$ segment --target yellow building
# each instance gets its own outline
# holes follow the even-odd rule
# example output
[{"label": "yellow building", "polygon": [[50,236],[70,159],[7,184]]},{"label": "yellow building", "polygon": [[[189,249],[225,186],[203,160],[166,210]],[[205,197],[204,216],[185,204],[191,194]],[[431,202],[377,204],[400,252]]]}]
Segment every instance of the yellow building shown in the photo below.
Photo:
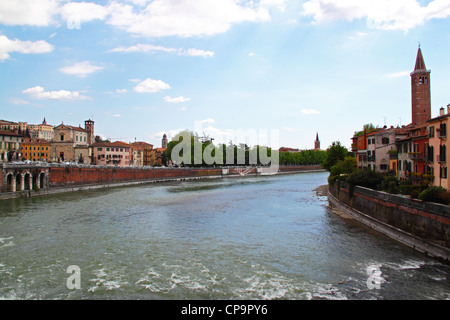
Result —
[{"label": "yellow building", "polygon": [[450,180],[448,177],[448,163],[450,160],[450,151],[448,135],[448,129],[450,114],[450,104],[447,107],[447,113],[443,107],[440,110],[439,116],[431,119],[427,121],[429,137],[429,143],[427,153],[428,164],[431,168],[431,170],[434,175],[434,180],[432,181],[432,185],[437,186],[441,186],[450,192]]},{"label": "yellow building", "polygon": [[22,143],[22,149],[21,151],[23,160],[39,161],[50,162],[50,154],[51,144],[49,141],[42,139],[25,139]]}]

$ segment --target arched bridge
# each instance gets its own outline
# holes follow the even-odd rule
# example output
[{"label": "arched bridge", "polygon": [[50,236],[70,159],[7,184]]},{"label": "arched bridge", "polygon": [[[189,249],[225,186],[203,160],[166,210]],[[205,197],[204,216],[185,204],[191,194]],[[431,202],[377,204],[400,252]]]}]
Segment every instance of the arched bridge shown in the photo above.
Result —
[{"label": "arched bridge", "polygon": [[14,192],[30,190],[38,190],[47,188],[48,184],[49,167],[32,164],[7,164],[5,163],[0,166],[1,171],[0,176],[1,184],[0,182],[1,192]]}]

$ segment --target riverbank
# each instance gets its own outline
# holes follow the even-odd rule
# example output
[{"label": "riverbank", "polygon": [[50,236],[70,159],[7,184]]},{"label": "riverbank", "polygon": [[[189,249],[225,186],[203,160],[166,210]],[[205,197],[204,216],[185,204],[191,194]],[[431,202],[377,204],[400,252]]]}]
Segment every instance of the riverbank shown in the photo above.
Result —
[{"label": "riverbank", "polygon": [[234,177],[239,178],[247,176],[287,174],[293,174],[305,172],[321,172],[325,171],[319,166],[280,166],[277,171],[273,172],[272,168],[244,167],[206,168],[160,168],[144,167],[140,168],[130,167],[84,166],[61,166],[49,165],[40,167],[14,166],[3,166],[0,179],[3,192],[0,193],[0,200],[14,199],[20,197],[31,197],[70,192],[74,192],[105,188],[110,188],[152,183],[205,179],[218,179],[226,177]]},{"label": "riverbank", "polygon": [[449,237],[450,227],[450,207],[431,203],[424,203],[399,196],[355,186],[353,192],[349,193],[349,185],[341,183],[340,186],[328,185],[328,200],[337,210],[341,215],[341,212],[379,232],[418,251],[446,262],[450,262],[450,241]]}]

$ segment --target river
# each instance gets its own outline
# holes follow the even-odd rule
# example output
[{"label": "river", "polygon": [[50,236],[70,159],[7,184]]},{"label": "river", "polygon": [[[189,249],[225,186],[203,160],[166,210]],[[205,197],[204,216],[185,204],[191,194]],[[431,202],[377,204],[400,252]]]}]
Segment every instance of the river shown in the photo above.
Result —
[{"label": "river", "polygon": [[161,183],[1,201],[0,206],[0,299],[196,299],[285,299],[289,300],[334,299],[364,300],[371,299],[450,299],[450,266],[413,250],[336,213],[329,205],[327,197],[315,190],[327,182],[327,172],[275,175]]}]

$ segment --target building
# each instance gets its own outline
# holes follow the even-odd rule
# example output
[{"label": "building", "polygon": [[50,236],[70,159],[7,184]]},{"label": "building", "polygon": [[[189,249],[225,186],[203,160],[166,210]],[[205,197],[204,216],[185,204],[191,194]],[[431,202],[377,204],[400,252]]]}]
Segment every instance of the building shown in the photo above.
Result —
[{"label": "building", "polygon": [[450,159],[450,152],[447,128],[450,123],[449,119],[450,117],[450,103],[446,110],[443,108],[440,109],[439,116],[431,119],[427,121],[429,135],[428,156],[427,158],[430,169],[430,174],[435,177],[430,183],[435,186],[440,186],[450,191],[450,179],[448,179],[448,166],[447,159]]},{"label": "building", "polygon": [[23,140],[23,136],[17,133],[6,130],[0,130],[0,162],[7,162],[19,160],[21,159],[21,151],[20,153],[21,145]]},{"label": "building", "polygon": [[9,121],[4,120],[0,120],[0,130],[6,131],[10,131],[15,132],[21,134],[25,134],[28,128],[28,126],[27,122],[19,122],[17,123]]},{"label": "building", "polygon": [[132,156],[131,161],[131,165],[136,166],[143,166],[144,164],[144,148],[141,146],[135,145],[133,146],[132,147],[130,143],[131,150],[131,154]]},{"label": "building", "polygon": [[24,139],[21,147],[22,159],[25,160],[38,161],[49,162],[50,158],[51,142],[47,140],[43,139]]},{"label": "building", "polygon": [[316,135],[316,139],[314,143],[314,150],[320,150],[320,141],[318,136],[318,132]]},{"label": "building", "polygon": [[131,145],[123,142],[98,142],[91,145],[93,158],[93,163],[97,165],[120,166],[130,166],[132,163],[131,159],[132,155],[131,151],[132,149]]},{"label": "building", "polygon": [[299,149],[290,148],[286,147],[283,147],[279,148],[279,151],[280,153],[285,152],[289,152],[294,153],[301,152],[301,150]]},{"label": "building", "polygon": [[154,153],[153,150],[153,145],[145,142],[135,142],[130,144],[131,147],[137,147],[143,150],[143,165],[146,166],[152,166],[153,162]]},{"label": "building", "polygon": [[168,139],[166,134],[164,134],[162,140],[162,148],[165,149],[167,148],[168,143]]},{"label": "building", "polygon": [[412,113],[412,125],[414,126],[426,124],[426,123],[431,117],[431,85],[430,87],[431,80],[430,76],[432,71],[427,70],[425,64],[424,60],[420,46],[419,45],[414,71],[410,74],[411,78],[411,91],[412,103],[411,107]]},{"label": "building", "polygon": [[29,134],[31,139],[37,139],[39,140],[44,139],[50,141],[53,139],[54,132],[53,127],[53,126],[47,124],[45,117],[42,123],[43,124],[35,125],[28,125]]},{"label": "building", "polygon": [[65,125],[63,122],[62,124],[54,128],[54,136],[51,142],[51,153],[50,155],[51,161],[72,161],[80,163],[91,163],[91,155],[89,147],[89,139],[91,132],[84,128]]}]

